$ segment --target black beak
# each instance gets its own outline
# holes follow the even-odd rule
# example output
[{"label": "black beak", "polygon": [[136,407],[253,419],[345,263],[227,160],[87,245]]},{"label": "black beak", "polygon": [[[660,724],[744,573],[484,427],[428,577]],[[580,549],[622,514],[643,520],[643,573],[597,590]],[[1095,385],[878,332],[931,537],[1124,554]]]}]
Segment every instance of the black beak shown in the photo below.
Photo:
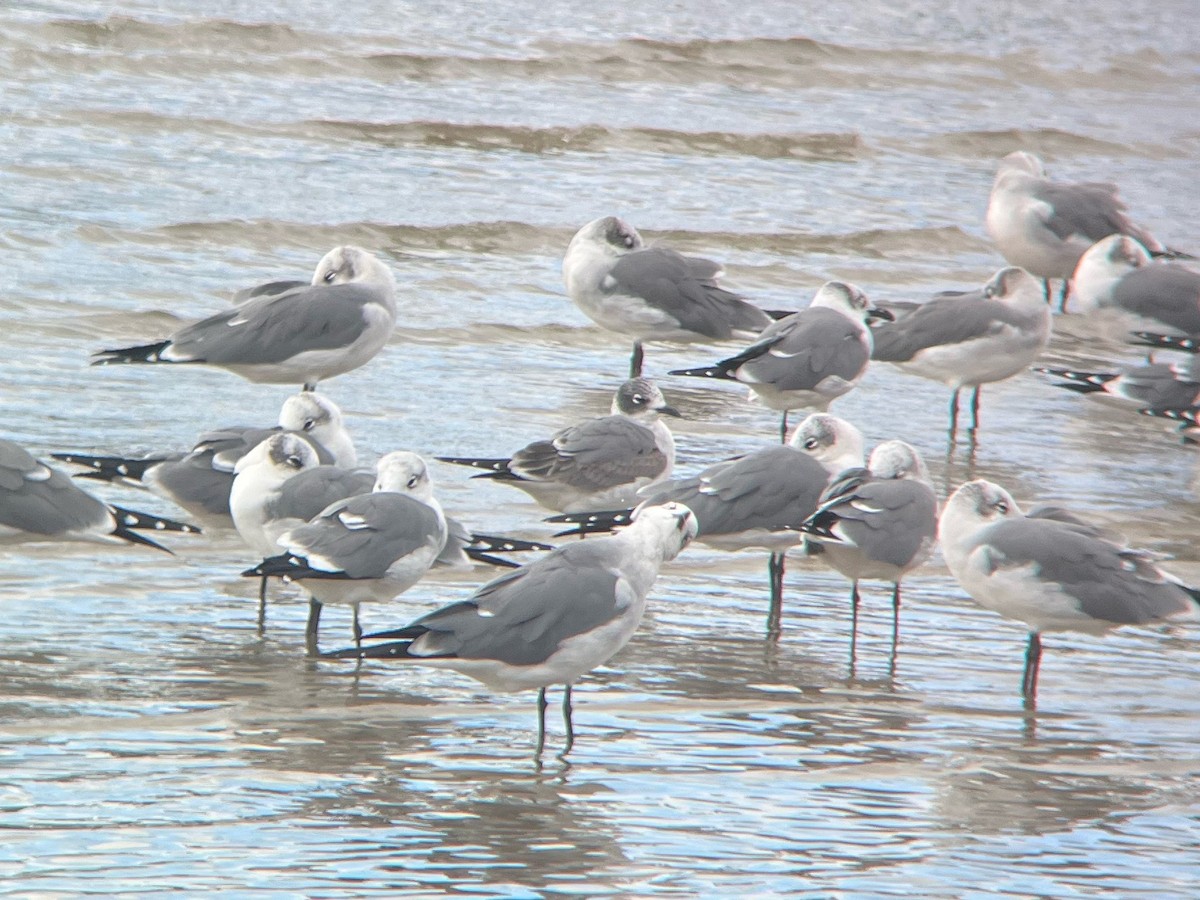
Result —
[{"label": "black beak", "polygon": [[660,414],[678,418],[685,418],[674,406],[664,405],[655,409]]},{"label": "black beak", "polygon": [[868,310],[866,314],[868,319],[877,319],[887,321],[895,321],[895,316],[890,310],[883,308],[876,307]]}]

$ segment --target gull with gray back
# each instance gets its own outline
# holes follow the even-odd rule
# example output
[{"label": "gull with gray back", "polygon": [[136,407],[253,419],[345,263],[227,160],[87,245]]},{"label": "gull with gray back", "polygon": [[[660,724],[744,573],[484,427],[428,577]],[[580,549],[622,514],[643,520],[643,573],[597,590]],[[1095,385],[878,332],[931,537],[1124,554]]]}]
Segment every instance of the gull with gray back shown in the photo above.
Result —
[{"label": "gull with gray back", "polygon": [[1200,334],[1200,272],[1178,262],[1154,262],[1145,248],[1132,238],[1114,234],[1096,243],[1081,257],[1076,271],[1073,289],[1081,311],[1101,320],[1102,325],[1114,324],[1121,329],[1169,329],[1182,335]]},{"label": "gull with gray back", "polygon": [[180,329],[163,340],[144,345],[95,352],[93,366],[126,363],[204,364],[222,368],[255,382],[303,384],[306,390],[313,390],[319,381],[348,372],[368,362],[388,342],[396,322],[395,279],[390,269],[365,249],[344,245],[329,252],[318,264],[311,285],[275,293],[265,292]]},{"label": "gull with gray back", "polygon": [[663,563],[674,558],[696,533],[695,516],[681,503],[642,508],[628,527],[616,534],[562,546],[542,558],[486,583],[469,599],[452,604],[420,618],[408,626],[367,636],[388,642],[340,651],[330,655],[346,658],[378,658],[449,668],[469,676],[498,691],[538,690],[538,734],[535,756],[540,757],[545,741],[546,687],[564,684],[563,713],[567,737],[560,758],[571,750],[574,738],[571,698],[572,686],[580,677],[606,662],[628,642],[642,619],[645,601]]},{"label": "gull with gray back", "polygon": [[608,330],[635,338],[630,377],[642,374],[644,341],[707,342],[751,338],[772,322],[772,315],[718,285],[718,278],[724,273],[720,264],[707,259],[686,256],[665,247],[647,247],[638,231],[624,220],[611,216],[593,220],[578,231],[570,242],[563,261],[563,274],[568,296],[589,318]]},{"label": "gull with gray back", "polygon": [[1010,494],[1000,486],[982,479],[963,484],[946,503],[939,522],[939,537],[945,562],[962,587],[979,605],[1026,624],[1031,629],[1021,690],[1029,703],[1035,703],[1042,648],[1041,633],[1069,631],[1098,635],[1124,624],[1146,624],[1177,620],[1200,621],[1200,594],[1154,564],[1152,554],[1131,548],[1117,538],[1066,514],[1024,514]]}]

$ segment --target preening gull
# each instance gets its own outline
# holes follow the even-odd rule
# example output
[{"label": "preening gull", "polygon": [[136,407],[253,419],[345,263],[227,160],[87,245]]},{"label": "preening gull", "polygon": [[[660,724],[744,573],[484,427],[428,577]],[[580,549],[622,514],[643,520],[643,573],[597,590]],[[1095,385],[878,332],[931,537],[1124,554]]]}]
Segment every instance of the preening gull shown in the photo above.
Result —
[{"label": "preening gull", "polygon": [[1200,334],[1200,272],[1178,262],[1153,262],[1147,250],[1129,236],[1113,235],[1098,242],[1087,250],[1078,262],[1073,289],[1080,311],[1112,319],[1122,328],[1167,328],[1185,335]]},{"label": "preening gull", "polygon": [[535,756],[540,757],[545,741],[546,687],[564,684],[563,713],[567,739],[559,757],[568,754],[574,741],[571,700],[572,685],[583,675],[606,662],[628,642],[642,619],[646,598],[664,562],[673,559],[696,534],[695,516],[682,503],[642,508],[629,526],[616,534],[562,546],[542,558],[488,582],[469,599],[452,604],[420,618],[408,626],[367,636],[388,642],[331,653],[336,657],[389,659],[454,669],[500,691],[538,689],[538,736]]},{"label": "preening gull", "polygon": [[630,370],[631,378],[642,374],[643,341],[704,342],[751,338],[771,323],[773,316],[716,283],[723,272],[721,265],[708,259],[686,256],[665,247],[647,247],[635,228],[620,218],[609,216],[589,222],[572,237],[563,261],[564,282],[570,299],[592,320],[609,330],[635,338]]},{"label": "preening gull", "polygon": [[637,504],[636,493],[640,487],[668,478],[674,465],[675,447],[671,432],[659,417],[663,415],[678,416],[677,410],[667,404],[660,390],[650,379],[638,377],[628,380],[617,389],[609,416],[589,419],[559,431],[547,440],[535,441],[507,458],[435,457],[440,461],[488,470],[474,477],[495,479],[523,490],[545,508],[561,511],[597,510]]},{"label": "preening gull", "polygon": [[83,490],[69,477],[60,471],[39,461],[16,443],[0,438],[0,542],[9,543],[47,541],[97,541],[115,543],[122,541],[149,546],[170,553],[165,547],[137,532],[142,531],[200,533],[197,527],[105,503]]},{"label": "preening gull", "polygon": [[957,428],[959,392],[965,387],[973,388],[971,432],[978,428],[979,391],[983,384],[1002,381],[1026,370],[1042,353],[1050,340],[1052,316],[1035,279],[1023,269],[1010,267],[999,270],[980,290],[958,293],[942,293],[889,323],[874,328],[873,360],[890,362],[911,373],[943,383],[952,388],[949,429],[952,438]]},{"label": "preening gull", "polygon": [[1146,624],[1178,619],[1200,620],[1200,594],[1157,566],[1149,553],[1129,548],[1124,542],[1070,516],[1025,515],[1009,493],[997,484],[978,479],[962,485],[948,500],[940,517],[939,534],[943,555],[950,570],[965,591],[980,605],[1031,627],[1021,691],[1031,704],[1036,699],[1042,633],[1067,631],[1101,634],[1122,624]]},{"label": "preening gull", "polygon": [[310,285],[277,293],[264,293],[180,329],[164,340],[144,345],[95,352],[92,365],[127,363],[180,363],[203,364],[224,368],[254,382],[303,384],[306,390],[313,390],[319,381],[356,369],[374,357],[391,336],[396,320],[395,279],[390,269],[365,249],[346,245],[332,250],[319,262]]},{"label": "preening gull", "polygon": [[312,597],[305,644],[310,654],[316,654],[320,613],[323,603],[349,604],[353,611],[353,630],[356,642],[362,641],[357,612],[362,602],[391,600],[417,582],[433,564],[445,546],[447,530],[444,514],[434,494],[424,460],[413,452],[396,451],[383,456],[376,465],[377,477],[372,491],[330,505],[309,522],[282,533],[277,543],[287,551],[267,558],[243,576],[280,576],[301,583]]},{"label": "preening gull", "polygon": [[341,409],[324,395],[304,391],[286,398],[281,408],[277,426],[272,428],[232,426],[203,433],[190,451],[151,455],[147,457],[101,456],[77,453],[55,453],[52,458],[87,467],[82,477],[143,487],[179,506],[203,522],[214,525],[231,526],[230,497],[237,461],[268,437],[281,432],[291,432],[302,436],[314,447],[319,462],[349,467],[356,463],[356,454],[353,442],[345,428]]},{"label": "preening gull", "polygon": [[779,440],[786,440],[788,411],[805,408],[825,411],[832,401],[851,390],[864,376],[872,354],[872,333],[865,323],[868,318],[893,319],[892,313],[875,307],[868,297],[855,286],[839,282],[827,282],[816,293],[809,307],[776,321],[763,331],[756,342],[740,353],[713,366],[671,371],[672,375],[734,380],[747,385],[767,407],[783,412]]}]

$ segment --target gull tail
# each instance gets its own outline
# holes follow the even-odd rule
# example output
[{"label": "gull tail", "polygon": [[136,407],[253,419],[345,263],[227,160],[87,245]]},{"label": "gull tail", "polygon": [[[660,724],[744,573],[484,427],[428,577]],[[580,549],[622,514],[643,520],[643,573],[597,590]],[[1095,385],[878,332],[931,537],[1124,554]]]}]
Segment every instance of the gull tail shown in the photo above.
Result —
[{"label": "gull tail", "polygon": [[153,457],[138,459],[110,456],[102,456],[68,453],[51,453],[53,459],[85,467],[90,471],[78,473],[76,477],[112,482],[140,485],[145,472],[155,465],[168,461],[169,457]]},{"label": "gull tail", "polygon": [[1200,353],[1200,335],[1186,336],[1170,335],[1144,331],[1134,331],[1133,335],[1141,343],[1153,347],[1182,351],[1192,353]]},{"label": "gull tail", "polygon": [[257,565],[240,573],[244,577],[280,577],[286,580],[295,580],[305,578],[345,579],[350,577],[345,573],[312,568],[305,558],[288,553],[283,553],[263,560]]},{"label": "gull tail", "polygon": [[200,529],[195,526],[116,506],[109,506],[117,522],[111,534],[125,541],[146,546],[174,555],[170,549],[138,533],[137,530],[145,530],[168,531],[186,533],[200,533]]},{"label": "gull tail", "polygon": [[174,360],[163,360],[162,353],[173,343],[168,339],[151,344],[115,349],[102,350],[93,353],[91,365],[100,366],[113,364],[175,362]]},{"label": "gull tail", "polygon": [[813,514],[809,519],[794,528],[787,529],[797,531],[817,540],[826,541],[832,543],[844,543],[832,530],[840,520],[838,516],[830,510],[826,509]]},{"label": "gull tail", "polygon": [[1094,373],[1063,369],[1055,369],[1044,367],[1035,367],[1034,371],[1043,374],[1055,376],[1065,379],[1067,383],[1057,383],[1056,386],[1084,394],[1103,391],[1108,383],[1117,379],[1120,375],[1113,373]]},{"label": "gull tail", "polygon": [[511,458],[478,458],[444,457],[435,457],[438,461],[480,469],[487,470],[473,477],[478,478],[508,479],[519,480],[518,476],[509,469]]},{"label": "gull tail", "polygon": [[554,549],[553,545],[501,536],[486,535],[471,533],[471,544],[463,548],[468,557],[475,561],[507,568],[519,568],[520,564],[492,554],[499,552],[511,553],[516,552],[548,551]]},{"label": "gull tail", "polygon": [[554,537],[583,535],[610,532],[619,527],[630,524],[633,509],[570,513],[545,518],[546,522],[577,525],[576,528],[557,532]]}]

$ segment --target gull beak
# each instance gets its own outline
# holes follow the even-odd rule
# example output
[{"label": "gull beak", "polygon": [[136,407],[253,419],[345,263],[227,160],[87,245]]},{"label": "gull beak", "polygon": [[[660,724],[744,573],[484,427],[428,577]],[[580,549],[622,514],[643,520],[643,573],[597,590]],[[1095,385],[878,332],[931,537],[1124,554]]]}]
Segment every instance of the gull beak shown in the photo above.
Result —
[{"label": "gull beak", "polygon": [[890,310],[877,307],[867,311],[866,315],[868,319],[875,319],[887,321],[895,321],[895,316]]},{"label": "gull beak", "polygon": [[656,408],[656,412],[660,414],[678,418],[685,418],[675,407],[669,405],[665,405]]}]

